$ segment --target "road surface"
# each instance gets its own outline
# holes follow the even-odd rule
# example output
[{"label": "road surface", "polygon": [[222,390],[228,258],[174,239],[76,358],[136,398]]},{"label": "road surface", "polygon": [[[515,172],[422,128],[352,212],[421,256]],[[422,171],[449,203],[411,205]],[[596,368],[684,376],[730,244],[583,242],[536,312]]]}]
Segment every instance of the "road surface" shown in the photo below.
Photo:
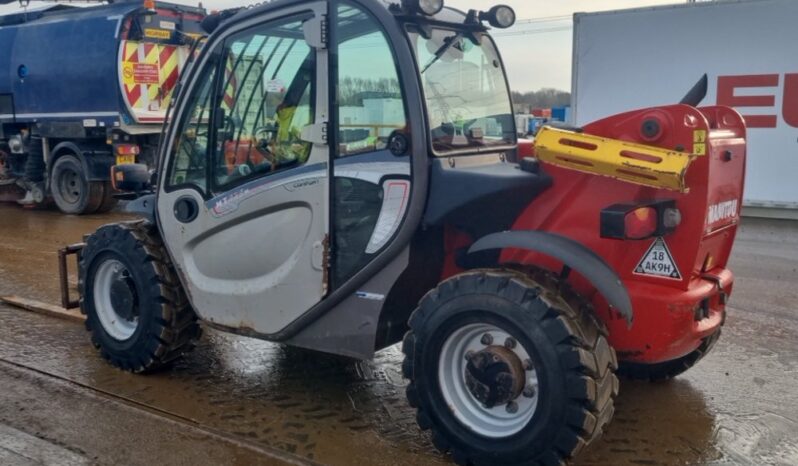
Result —
[{"label": "road surface", "polygon": [[[395,346],[380,353],[374,361],[357,362],[207,330],[198,348],[171,370],[150,376],[135,376],[109,367],[95,352],[82,325],[18,310],[0,303],[0,464],[216,464],[276,464],[391,465],[451,464],[434,450],[427,434],[419,431],[404,395],[400,352]],[[737,280],[723,337],[710,355],[693,370],[669,383],[653,384],[622,381],[615,419],[602,439],[578,458],[578,465],[766,464],[798,465],[798,247],[798,223],[746,219],[736,244],[732,264]],[[58,304],[56,250],[65,244],[77,241],[100,225],[121,219],[121,215],[71,217],[48,211],[30,211],[0,204],[0,295],[12,295]]]}]

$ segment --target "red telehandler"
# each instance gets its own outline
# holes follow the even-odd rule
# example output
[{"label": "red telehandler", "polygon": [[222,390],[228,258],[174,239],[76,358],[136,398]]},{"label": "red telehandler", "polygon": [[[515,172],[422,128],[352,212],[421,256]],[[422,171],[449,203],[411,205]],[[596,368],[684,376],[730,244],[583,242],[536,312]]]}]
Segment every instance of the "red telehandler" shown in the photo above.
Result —
[{"label": "red telehandler", "polygon": [[578,128],[543,127],[534,143],[518,140],[503,62],[488,30],[512,26],[516,15],[506,5],[468,13],[444,7],[441,0],[345,0],[278,0],[253,8],[213,15],[202,23],[211,36],[185,75],[160,150],[159,172],[152,177],[144,165],[121,165],[112,172],[115,187],[135,198],[128,207],[143,220],[102,226],[78,247],[80,304],[95,347],[114,366],[140,374],[164,367],[195,346],[202,324],[213,329],[364,359],[401,340],[408,397],[422,429],[431,429],[434,445],[460,464],[562,464],[597,438],[613,416],[619,372],[636,378],[659,379],[675,376],[697,362],[718,339],[734,277],[726,267],[739,219],[745,163],[745,124],[737,112],[725,107],[695,108],[702,98],[700,85],[680,104],[625,113]]}]

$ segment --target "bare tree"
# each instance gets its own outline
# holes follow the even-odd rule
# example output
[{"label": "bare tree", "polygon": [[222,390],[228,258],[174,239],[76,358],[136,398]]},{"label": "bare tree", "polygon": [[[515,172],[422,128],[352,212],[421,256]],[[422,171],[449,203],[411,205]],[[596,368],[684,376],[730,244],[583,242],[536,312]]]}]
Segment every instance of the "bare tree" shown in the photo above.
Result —
[{"label": "bare tree", "polygon": [[527,111],[532,108],[549,108],[570,105],[571,93],[553,88],[544,88],[537,91],[523,93],[512,91],[512,97],[517,111]]}]

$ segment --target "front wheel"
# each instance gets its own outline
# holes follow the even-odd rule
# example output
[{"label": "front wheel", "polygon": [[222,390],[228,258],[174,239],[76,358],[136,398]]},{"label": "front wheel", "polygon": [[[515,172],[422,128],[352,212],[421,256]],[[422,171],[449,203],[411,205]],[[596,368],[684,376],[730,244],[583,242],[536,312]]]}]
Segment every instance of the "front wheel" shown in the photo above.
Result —
[{"label": "front wheel", "polygon": [[421,429],[431,429],[433,444],[443,452],[450,452],[457,464],[560,464],[575,455],[598,436],[611,419],[618,388],[616,356],[607,340],[606,330],[591,314],[587,304],[548,274],[537,272],[530,274],[507,270],[486,270],[465,273],[447,280],[425,296],[411,317],[410,327],[403,344],[404,358],[403,373],[410,381],[407,390],[408,401],[417,409],[417,419]]},{"label": "front wheel", "polygon": [[152,371],[167,365],[191,349],[201,334],[195,313],[190,306],[155,227],[145,221],[105,225],[88,238],[86,246],[81,254],[79,287],[81,311],[87,316],[86,327],[91,333],[92,342],[106,360],[116,367],[137,373]]}]

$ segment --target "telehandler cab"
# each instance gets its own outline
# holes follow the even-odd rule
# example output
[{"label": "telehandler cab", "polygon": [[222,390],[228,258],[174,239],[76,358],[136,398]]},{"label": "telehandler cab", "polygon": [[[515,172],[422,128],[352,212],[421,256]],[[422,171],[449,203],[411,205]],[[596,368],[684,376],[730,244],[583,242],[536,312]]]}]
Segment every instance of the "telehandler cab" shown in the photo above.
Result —
[{"label": "telehandler cab", "polygon": [[612,417],[618,388],[617,371],[636,378],[670,378],[696,363],[717,341],[733,279],[726,266],[738,222],[745,162],[745,126],[732,108],[697,108],[701,88],[682,104],[626,113],[579,128],[544,127],[534,143],[518,140],[503,62],[487,30],[512,26],[516,14],[506,6],[464,13],[444,6],[441,0],[277,0],[260,6],[211,16],[203,23],[210,35],[181,82],[173,117],[165,128],[156,183],[151,183],[145,166],[118,166],[112,176],[118,189],[136,192],[129,207],[145,219],[103,226],[90,236],[80,252],[79,301],[95,346],[112,365],[137,373],[160,369],[192,348],[200,333],[199,320],[210,328],[356,358],[369,358],[379,350],[402,340],[408,399],[422,429],[431,429],[435,446],[461,464],[561,464],[597,438]]}]

